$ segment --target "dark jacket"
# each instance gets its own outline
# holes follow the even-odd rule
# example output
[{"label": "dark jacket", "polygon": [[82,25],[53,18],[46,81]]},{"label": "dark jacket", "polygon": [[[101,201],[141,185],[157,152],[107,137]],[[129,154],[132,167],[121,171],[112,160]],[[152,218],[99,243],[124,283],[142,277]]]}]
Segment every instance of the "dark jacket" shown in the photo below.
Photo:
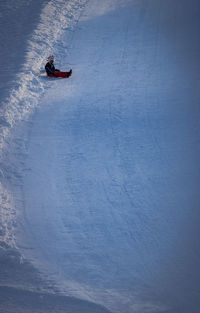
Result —
[{"label": "dark jacket", "polygon": [[56,69],[55,68],[55,67],[53,63],[47,62],[45,66],[45,69],[48,76],[51,74],[57,77],[57,73],[56,75],[55,71],[60,71]]}]

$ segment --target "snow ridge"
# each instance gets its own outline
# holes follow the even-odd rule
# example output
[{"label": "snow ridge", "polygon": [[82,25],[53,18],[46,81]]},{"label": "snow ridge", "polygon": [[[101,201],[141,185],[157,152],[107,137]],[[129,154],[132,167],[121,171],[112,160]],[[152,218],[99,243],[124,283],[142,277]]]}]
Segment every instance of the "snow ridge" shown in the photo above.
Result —
[{"label": "snow ridge", "polygon": [[41,68],[43,68],[47,56],[55,51],[56,44],[65,29],[72,31],[79,19],[82,10],[87,1],[83,0],[69,1],[65,2],[61,0],[52,0],[42,10],[40,21],[31,38],[28,42],[27,47],[26,61],[22,68],[21,72],[18,74],[14,83],[14,87],[7,98],[2,105],[0,112],[0,120],[2,126],[0,132],[0,147],[2,148],[9,133],[11,128],[19,121],[26,117],[31,113],[38,103],[39,98],[44,89],[44,85],[46,85],[46,79],[45,82],[41,77]]},{"label": "snow ridge", "polygon": [[38,104],[39,97],[43,94],[44,89],[48,87],[48,81],[46,77],[44,78],[43,70],[46,58],[50,54],[54,54],[56,50],[59,39],[63,32],[67,30],[72,33],[80,17],[83,9],[88,0],[71,0],[67,1],[57,0],[52,0],[45,5],[41,13],[39,22],[31,37],[27,43],[27,52],[25,58],[25,62],[21,70],[17,75],[13,84],[13,87],[8,96],[1,105],[0,112],[0,157],[1,161],[0,182],[0,193],[1,197],[0,208],[0,240],[7,243],[11,246],[15,246],[15,242],[13,232],[13,228],[16,214],[12,200],[7,189],[6,183],[7,161],[6,153],[9,142],[8,138],[12,133],[13,127],[23,120],[27,120]]}]

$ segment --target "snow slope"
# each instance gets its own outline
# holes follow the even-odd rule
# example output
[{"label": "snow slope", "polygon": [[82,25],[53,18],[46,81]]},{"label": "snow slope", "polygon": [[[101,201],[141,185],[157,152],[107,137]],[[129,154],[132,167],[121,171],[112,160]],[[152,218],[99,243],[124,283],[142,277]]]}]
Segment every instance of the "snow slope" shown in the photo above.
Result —
[{"label": "snow slope", "polygon": [[[18,125],[21,121],[26,121],[37,106],[39,97],[43,94],[44,87],[46,88],[46,80],[44,77],[44,65],[47,55],[55,51],[54,50],[63,31],[71,33],[78,20],[85,2],[84,0],[70,1],[65,2],[61,1],[21,1],[17,3],[14,1],[10,0],[0,4],[1,14],[1,23],[3,31],[1,33],[1,41],[4,43],[1,52],[1,57],[5,60],[2,66],[1,79],[0,87],[2,91],[1,95],[0,114],[0,125],[1,169],[0,173],[2,178],[0,187],[1,197],[1,212],[3,240],[15,247],[13,235],[8,228],[12,228],[12,216],[17,213],[13,210],[12,195],[9,195],[5,187],[10,180],[20,179],[17,173],[13,161],[7,162],[8,155],[7,151],[16,144],[19,148],[23,144],[21,138],[14,142],[8,141],[13,128]],[[63,53],[67,54],[67,47],[63,48]],[[38,13],[42,7],[40,16]],[[20,46],[19,41],[22,43]]]},{"label": "snow slope", "polygon": [[[113,312],[138,313],[146,312],[199,313],[199,211],[199,121],[199,73],[198,69],[200,48],[198,38],[200,4],[196,1],[148,1],[97,0],[63,2],[51,0],[44,9],[42,17],[29,45],[26,62],[24,67],[25,75],[19,83],[20,88],[13,91],[3,113],[5,117],[2,137],[4,144],[10,126],[25,118],[25,122],[18,123],[17,131],[10,139],[14,146],[14,164],[19,165],[16,171],[15,184],[12,188],[18,214],[15,233],[21,253],[53,281],[65,294],[102,304]],[[56,55],[56,65],[63,69],[73,67],[73,77],[67,80],[54,80],[36,76],[46,56],[45,50]],[[52,32],[48,33],[47,18],[49,12],[54,15],[56,10],[57,15],[53,29],[59,31],[52,39]],[[36,68],[31,64],[41,54]],[[48,41],[42,40],[43,33],[47,35]],[[17,114],[11,114],[16,105]],[[37,109],[32,113],[35,105],[39,105]],[[22,103],[20,113],[18,104]]]}]

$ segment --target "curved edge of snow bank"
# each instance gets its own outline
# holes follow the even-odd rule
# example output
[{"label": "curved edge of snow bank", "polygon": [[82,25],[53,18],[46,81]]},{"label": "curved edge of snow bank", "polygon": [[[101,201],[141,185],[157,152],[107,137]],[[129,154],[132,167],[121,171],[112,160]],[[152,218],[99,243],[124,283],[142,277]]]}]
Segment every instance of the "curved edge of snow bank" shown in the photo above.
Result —
[{"label": "curved edge of snow bank", "polygon": [[0,208],[0,240],[12,246],[16,246],[13,231],[16,212],[15,213],[14,205],[6,185],[7,160],[6,153],[10,148],[9,138],[15,125],[17,125],[20,121],[28,119],[28,118],[37,106],[40,98],[46,88],[48,88],[48,82],[46,78],[42,77],[42,73],[41,68],[43,68],[48,55],[53,53],[56,49],[56,44],[64,31],[72,32],[77,23],[86,4],[88,0],[70,0],[66,2],[61,0],[51,0],[44,7],[41,13],[39,23],[32,36],[27,43],[27,51],[24,64],[21,71],[17,74],[13,88],[8,96],[2,104],[0,111],[0,157],[1,161],[0,178],[0,193],[1,197]]}]

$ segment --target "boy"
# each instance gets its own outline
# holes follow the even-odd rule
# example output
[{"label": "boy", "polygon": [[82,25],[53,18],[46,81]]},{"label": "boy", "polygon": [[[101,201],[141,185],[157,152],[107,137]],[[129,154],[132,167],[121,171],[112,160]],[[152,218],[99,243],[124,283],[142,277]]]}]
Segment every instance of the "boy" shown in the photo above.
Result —
[{"label": "boy", "polygon": [[50,55],[47,59],[48,62],[46,63],[45,68],[46,72],[49,77],[58,77],[67,78],[71,76],[72,74],[72,70],[71,68],[69,72],[61,72],[60,70],[56,69],[54,65],[54,61],[55,59],[53,55],[51,57]]}]

